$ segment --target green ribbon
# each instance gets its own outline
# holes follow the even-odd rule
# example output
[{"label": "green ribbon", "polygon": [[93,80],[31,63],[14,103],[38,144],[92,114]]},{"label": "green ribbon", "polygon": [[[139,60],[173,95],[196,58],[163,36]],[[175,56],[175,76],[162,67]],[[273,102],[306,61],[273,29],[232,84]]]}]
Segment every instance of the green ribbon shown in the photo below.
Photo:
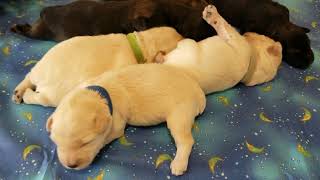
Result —
[{"label": "green ribbon", "polygon": [[146,61],[144,57],[143,53],[139,45],[136,35],[133,33],[129,33],[128,35],[127,33],[127,38],[132,50],[133,50],[135,57],[139,65],[140,64],[144,64]]}]

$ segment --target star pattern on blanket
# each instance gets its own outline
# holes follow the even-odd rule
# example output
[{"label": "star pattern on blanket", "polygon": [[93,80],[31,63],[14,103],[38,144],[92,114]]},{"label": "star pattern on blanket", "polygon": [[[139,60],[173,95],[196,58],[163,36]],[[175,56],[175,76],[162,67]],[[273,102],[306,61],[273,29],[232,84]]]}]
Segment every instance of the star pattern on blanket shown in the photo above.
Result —
[{"label": "star pattern on blanket", "polygon": [[[183,178],[192,179],[318,179],[320,175],[318,168],[320,164],[320,112],[320,37],[319,20],[320,2],[308,0],[277,0],[281,3],[287,5],[294,21],[311,29],[310,37],[315,55],[315,62],[312,67],[304,71],[295,69],[283,63],[274,81],[255,87],[247,87],[239,85],[232,89],[207,96],[207,107],[203,115],[198,117],[193,127],[193,134],[195,142],[189,162],[188,170]],[[58,161],[55,146],[49,138],[49,134],[45,130],[45,122],[54,109],[28,105],[16,105],[11,102],[11,93],[17,84],[24,76],[55,43],[44,41],[32,40],[9,32],[9,27],[16,22],[31,21],[38,17],[40,10],[46,6],[65,3],[70,1],[31,0],[22,2],[8,1],[0,1],[0,6],[4,7],[4,14],[0,18],[0,150],[2,158],[0,164],[0,179],[52,179],[175,179],[170,173],[170,164],[175,154],[175,145],[165,124],[147,128],[139,127],[128,127],[124,136],[103,148],[92,165],[81,171],[68,170],[62,167]]]}]

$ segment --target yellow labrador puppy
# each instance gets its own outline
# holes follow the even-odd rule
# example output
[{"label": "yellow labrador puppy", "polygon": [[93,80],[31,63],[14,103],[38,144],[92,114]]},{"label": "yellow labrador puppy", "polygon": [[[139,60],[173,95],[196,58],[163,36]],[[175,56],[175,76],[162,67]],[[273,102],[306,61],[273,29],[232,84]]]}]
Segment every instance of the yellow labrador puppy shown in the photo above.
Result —
[{"label": "yellow labrador puppy", "polygon": [[141,64],[129,66],[121,69],[107,72],[78,86],[67,94],[62,100],[47,122],[47,130],[51,132],[50,136],[57,146],[57,151],[59,160],[65,167],[75,169],[83,169],[89,165],[102,147],[117,138],[123,135],[126,124],[137,126],[148,126],[166,122],[177,147],[176,155],[174,159],[171,163],[171,170],[173,175],[181,175],[187,170],[188,160],[194,142],[191,131],[195,117],[204,110],[206,102],[205,95],[196,81],[179,68],[165,65],[155,64]]},{"label": "yellow labrador puppy", "polygon": [[44,56],[33,68],[26,76],[24,80],[16,87],[12,98],[14,102],[19,103],[23,102],[29,104],[39,104],[45,106],[57,106],[63,96],[81,82],[101,74],[106,71],[113,69],[121,68],[130,65],[139,63],[151,63],[158,52],[168,52],[172,50],[176,47],[178,41],[182,39],[181,35],[177,33],[175,29],[167,27],[159,27],[132,34],[129,36],[137,39],[134,43],[139,45],[143,55],[139,60],[139,55],[133,51],[136,46],[132,45],[127,36],[123,34],[113,34],[97,36],[83,36],[77,37],[61,42],[48,51]]},{"label": "yellow labrador puppy", "polygon": [[208,5],[203,12],[203,18],[217,31],[218,35],[206,39],[199,42],[197,42],[191,39],[185,39],[179,42],[176,49],[165,56],[159,54],[156,58],[157,62],[163,62],[166,64],[176,66],[184,69],[194,78],[199,82],[201,87],[206,94],[227,89],[232,87],[242,81],[246,86],[251,86],[272,80],[276,74],[282,58],[282,49],[281,44],[265,36],[252,33],[247,33],[243,36],[242,36],[220,16],[216,9],[213,5]]}]

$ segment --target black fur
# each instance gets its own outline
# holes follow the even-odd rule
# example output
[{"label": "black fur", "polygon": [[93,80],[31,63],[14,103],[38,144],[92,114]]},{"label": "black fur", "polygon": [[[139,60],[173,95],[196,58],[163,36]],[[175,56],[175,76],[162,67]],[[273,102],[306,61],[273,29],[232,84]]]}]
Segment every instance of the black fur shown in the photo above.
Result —
[{"label": "black fur", "polygon": [[305,28],[297,26],[289,21],[289,12],[287,8],[271,0],[121,0],[100,2],[87,0],[81,0],[66,5],[49,7],[45,8],[41,13],[40,18],[31,26],[27,24],[21,25],[15,25],[10,29],[14,32],[33,38],[60,41],[76,36],[83,35],[93,35],[113,33],[128,33],[137,30],[143,30],[157,26],[172,26],[185,37],[197,40],[201,40],[216,34],[214,30],[202,18],[202,12],[205,6],[211,3],[215,5],[222,16],[232,25],[239,29],[241,33],[248,32],[256,32],[270,37],[275,40],[280,41],[283,46],[283,53],[284,61],[295,67],[305,69],[314,61],[314,56],[310,46],[310,41],[307,35],[309,30]]}]

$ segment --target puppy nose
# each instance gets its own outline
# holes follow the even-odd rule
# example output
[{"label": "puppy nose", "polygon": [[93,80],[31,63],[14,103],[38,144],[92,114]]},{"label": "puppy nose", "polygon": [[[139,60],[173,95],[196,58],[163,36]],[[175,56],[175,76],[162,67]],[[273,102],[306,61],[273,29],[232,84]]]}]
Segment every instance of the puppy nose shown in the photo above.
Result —
[{"label": "puppy nose", "polygon": [[79,167],[77,166],[79,165],[75,163],[73,164],[68,164],[67,166],[72,169]]},{"label": "puppy nose", "polygon": [[314,58],[314,54],[312,50],[310,50],[308,54],[307,53],[308,58],[313,60]]}]

